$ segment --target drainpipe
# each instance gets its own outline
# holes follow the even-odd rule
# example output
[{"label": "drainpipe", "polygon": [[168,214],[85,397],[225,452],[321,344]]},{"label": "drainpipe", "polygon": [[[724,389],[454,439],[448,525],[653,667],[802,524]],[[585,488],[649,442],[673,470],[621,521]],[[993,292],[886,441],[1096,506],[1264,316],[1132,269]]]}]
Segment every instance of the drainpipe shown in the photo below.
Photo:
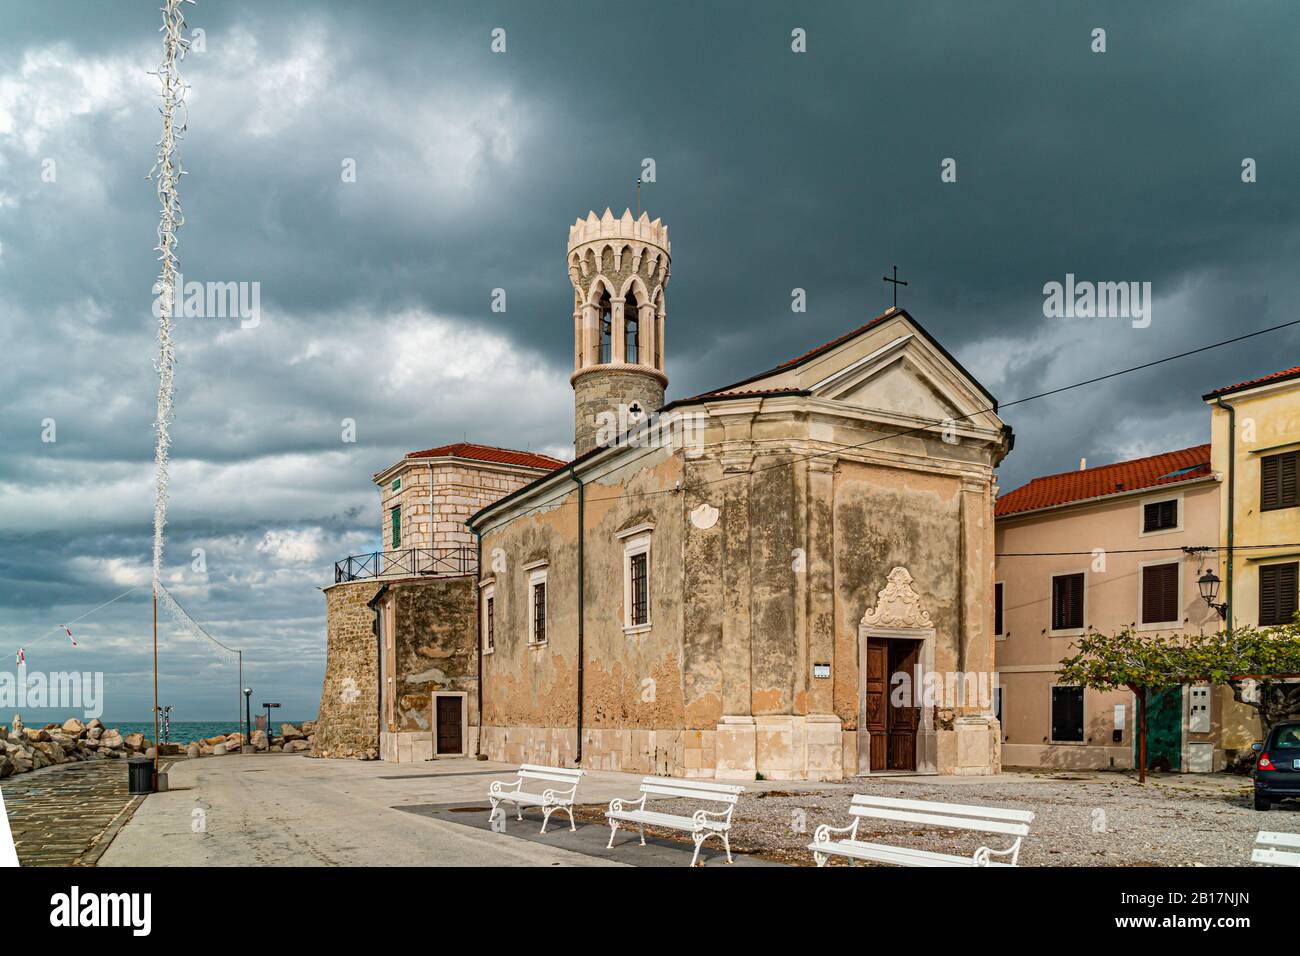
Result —
[{"label": "drainpipe", "polygon": [[582,766],[583,705],[584,693],[584,619],[585,615],[584,590],[585,567],[584,562],[584,522],[585,488],[572,465],[569,470],[569,477],[578,485],[577,586],[577,710],[576,733],[576,766]]},{"label": "drainpipe", "polygon": [[475,608],[475,628],[474,633],[477,650],[477,666],[478,688],[477,698],[478,730],[476,746],[476,758],[482,758],[483,716],[483,702],[485,683],[483,677],[483,650],[482,591],[478,586],[483,580],[481,556],[482,552],[481,533],[476,529],[472,529],[476,540],[476,561],[477,571],[474,594]]},{"label": "drainpipe", "polygon": [[1233,587],[1235,500],[1235,407],[1216,397],[1216,406],[1228,412],[1230,433],[1229,441],[1227,545],[1227,564],[1225,578],[1226,593],[1225,600],[1225,624],[1230,631],[1233,625]]},{"label": "drainpipe", "polygon": [[[376,638],[377,684],[377,731],[376,746],[382,760],[383,704],[385,685],[383,643],[384,638],[380,616],[381,612],[378,605],[380,601],[390,588],[386,582],[366,604],[375,615],[372,624],[372,630]],[[268,718],[268,746],[269,748],[270,727]]]}]

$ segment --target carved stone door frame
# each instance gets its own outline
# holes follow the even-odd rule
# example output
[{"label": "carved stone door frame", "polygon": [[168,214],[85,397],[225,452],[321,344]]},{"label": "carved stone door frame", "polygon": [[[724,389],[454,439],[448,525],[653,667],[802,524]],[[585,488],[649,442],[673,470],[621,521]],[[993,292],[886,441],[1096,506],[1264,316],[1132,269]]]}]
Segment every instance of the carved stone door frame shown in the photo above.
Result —
[{"label": "carved stone door frame", "polygon": [[[912,588],[913,577],[903,566],[891,569],[886,587],[878,593],[876,605],[866,611],[859,625],[858,644],[858,680],[859,706],[857,740],[858,776],[870,775],[870,733],[867,729],[866,700],[866,665],[867,643],[870,638],[915,640],[921,642],[919,657],[921,675],[912,675],[912,695],[923,695],[924,687],[916,678],[932,671],[934,663],[935,630],[931,623],[929,612],[921,607],[919,594]],[[934,726],[934,708],[921,705],[917,733],[916,773],[937,773],[937,736]]]}]

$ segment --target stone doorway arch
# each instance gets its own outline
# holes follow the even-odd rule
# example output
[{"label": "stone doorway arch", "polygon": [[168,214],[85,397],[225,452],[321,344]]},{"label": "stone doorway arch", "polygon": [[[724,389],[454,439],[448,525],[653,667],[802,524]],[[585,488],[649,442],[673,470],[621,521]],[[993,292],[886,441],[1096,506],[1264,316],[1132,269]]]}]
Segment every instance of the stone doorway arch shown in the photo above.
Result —
[{"label": "stone doorway arch", "polygon": [[[920,678],[933,670],[935,635],[929,612],[922,607],[920,596],[912,586],[913,577],[905,567],[894,567],[888,575],[886,586],[878,593],[875,606],[865,612],[859,624],[858,645],[858,678],[859,706],[857,740],[857,775],[871,775],[871,734],[867,712],[877,706],[889,706],[888,697],[893,688],[887,674],[886,699],[882,702],[873,700],[869,709],[868,674],[868,649],[870,641],[919,641],[917,659],[918,673],[912,675],[912,694],[920,696],[924,685]],[[937,773],[938,756],[933,707],[920,706],[916,730],[915,773]],[[898,771],[876,770],[877,774]]]}]

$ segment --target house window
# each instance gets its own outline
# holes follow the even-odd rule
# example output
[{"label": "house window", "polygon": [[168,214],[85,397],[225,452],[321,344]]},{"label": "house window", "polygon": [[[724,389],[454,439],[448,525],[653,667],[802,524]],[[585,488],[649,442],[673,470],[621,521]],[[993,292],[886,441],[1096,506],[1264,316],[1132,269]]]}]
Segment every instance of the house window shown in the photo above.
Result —
[{"label": "house window", "polygon": [[1263,625],[1290,624],[1297,609],[1297,596],[1298,574],[1300,563],[1293,563],[1266,565],[1259,567],[1259,613],[1258,624]]},{"label": "house window", "polygon": [[1062,686],[1054,686],[1051,690],[1051,738],[1053,742],[1084,742],[1084,692],[1082,687]]},{"label": "house window", "polygon": [[1180,567],[1178,562],[1145,566],[1141,572],[1141,620],[1143,624],[1174,622],[1180,620],[1179,593]]},{"label": "house window", "polygon": [[400,506],[391,509],[391,546],[394,550],[400,548],[401,540],[401,509]]},{"label": "house window", "polygon": [[640,350],[639,317],[635,300],[629,297],[625,306],[624,317],[624,326],[625,362],[635,364],[639,361]]},{"label": "house window", "polygon": [[401,486],[401,481],[400,477],[393,479],[391,483],[390,487],[392,491],[396,491],[400,490]]},{"label": "house window", "polygon": [[995,582],[995,635],[1004,635],[1003,605],[1003,582]]},{"label": "house window", "polygon": [[646,630],[650,627],[651,585],[651,538],[652,526],[647,524],[631,528],[619,534],[624,543],[624,630],[628,632]]},{"label": "house window", "polygon": [[1051,629],[1055,631],[1080,629],[1084,627],[1084,586],[1085,576],[1083,572],[1054,576],[1052,580],[1052,608]]},{"label": "house window", "polygon": [[599,363],[610,363],[612,359],[612,308],[610,298],[607,291],[602,297],[599,306],[599,341],[598,346],[599,350],[598,359]]},{"label": "house window", "polygon": [[547,640],[547,582],[546,571],[544,569],[531,572],[529,580],[529,644],[544,644]]},{"label": "house window", "polygon": [[1148,503],[1144,505],[1143,521],[1143,532],[1148,533],[1163,530],[1174,529],[1178,528],[1178,499],[1168,500]]},{"label": "house window", "polygon": [[493,653],[495,644],[495,607],[494,588],[489,588],[484,592],[483,615],[483,635],[484,653]]},{"label": "house window", "polygon": [[1300,506],[1300,484],[1297,480],[1297,467],[1300,460],[1300,452],[1291,452],[1283,454],[1261,458],[1261,510],[1274,510]]}]

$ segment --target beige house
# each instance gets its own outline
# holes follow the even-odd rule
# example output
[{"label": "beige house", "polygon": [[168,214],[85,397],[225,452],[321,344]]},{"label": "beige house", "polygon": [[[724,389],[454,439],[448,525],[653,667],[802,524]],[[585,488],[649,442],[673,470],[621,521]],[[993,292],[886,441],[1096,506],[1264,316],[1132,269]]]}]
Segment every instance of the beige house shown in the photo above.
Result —
[{"label": "beige house", "polygon": [[[997,663],[1000,677],[1003,763],[1007,766],[1078,768],[1129,768],[1135,766],[1136,709],[1134,695],[1125,689],[1106,693],[1061,685],[1054,674],[1060,661],[1074,652],[1073,639],[1091,630],[1110,634],[1127,627],[1164,633],[1214,631],[1220,627],[1219,614],[1201,599],[1196,581],[1212,563],[1218,535],[1221,475],[1212,468],[1209,444],[1154,456],[1038,478],[1000,497],[997,507]],[[1194,772],[1221,769],[1226,759],[1221,735],[1225,702],[1206,685],[1173,689],[1152,702],[1148,723],[1149,764]]]}]

